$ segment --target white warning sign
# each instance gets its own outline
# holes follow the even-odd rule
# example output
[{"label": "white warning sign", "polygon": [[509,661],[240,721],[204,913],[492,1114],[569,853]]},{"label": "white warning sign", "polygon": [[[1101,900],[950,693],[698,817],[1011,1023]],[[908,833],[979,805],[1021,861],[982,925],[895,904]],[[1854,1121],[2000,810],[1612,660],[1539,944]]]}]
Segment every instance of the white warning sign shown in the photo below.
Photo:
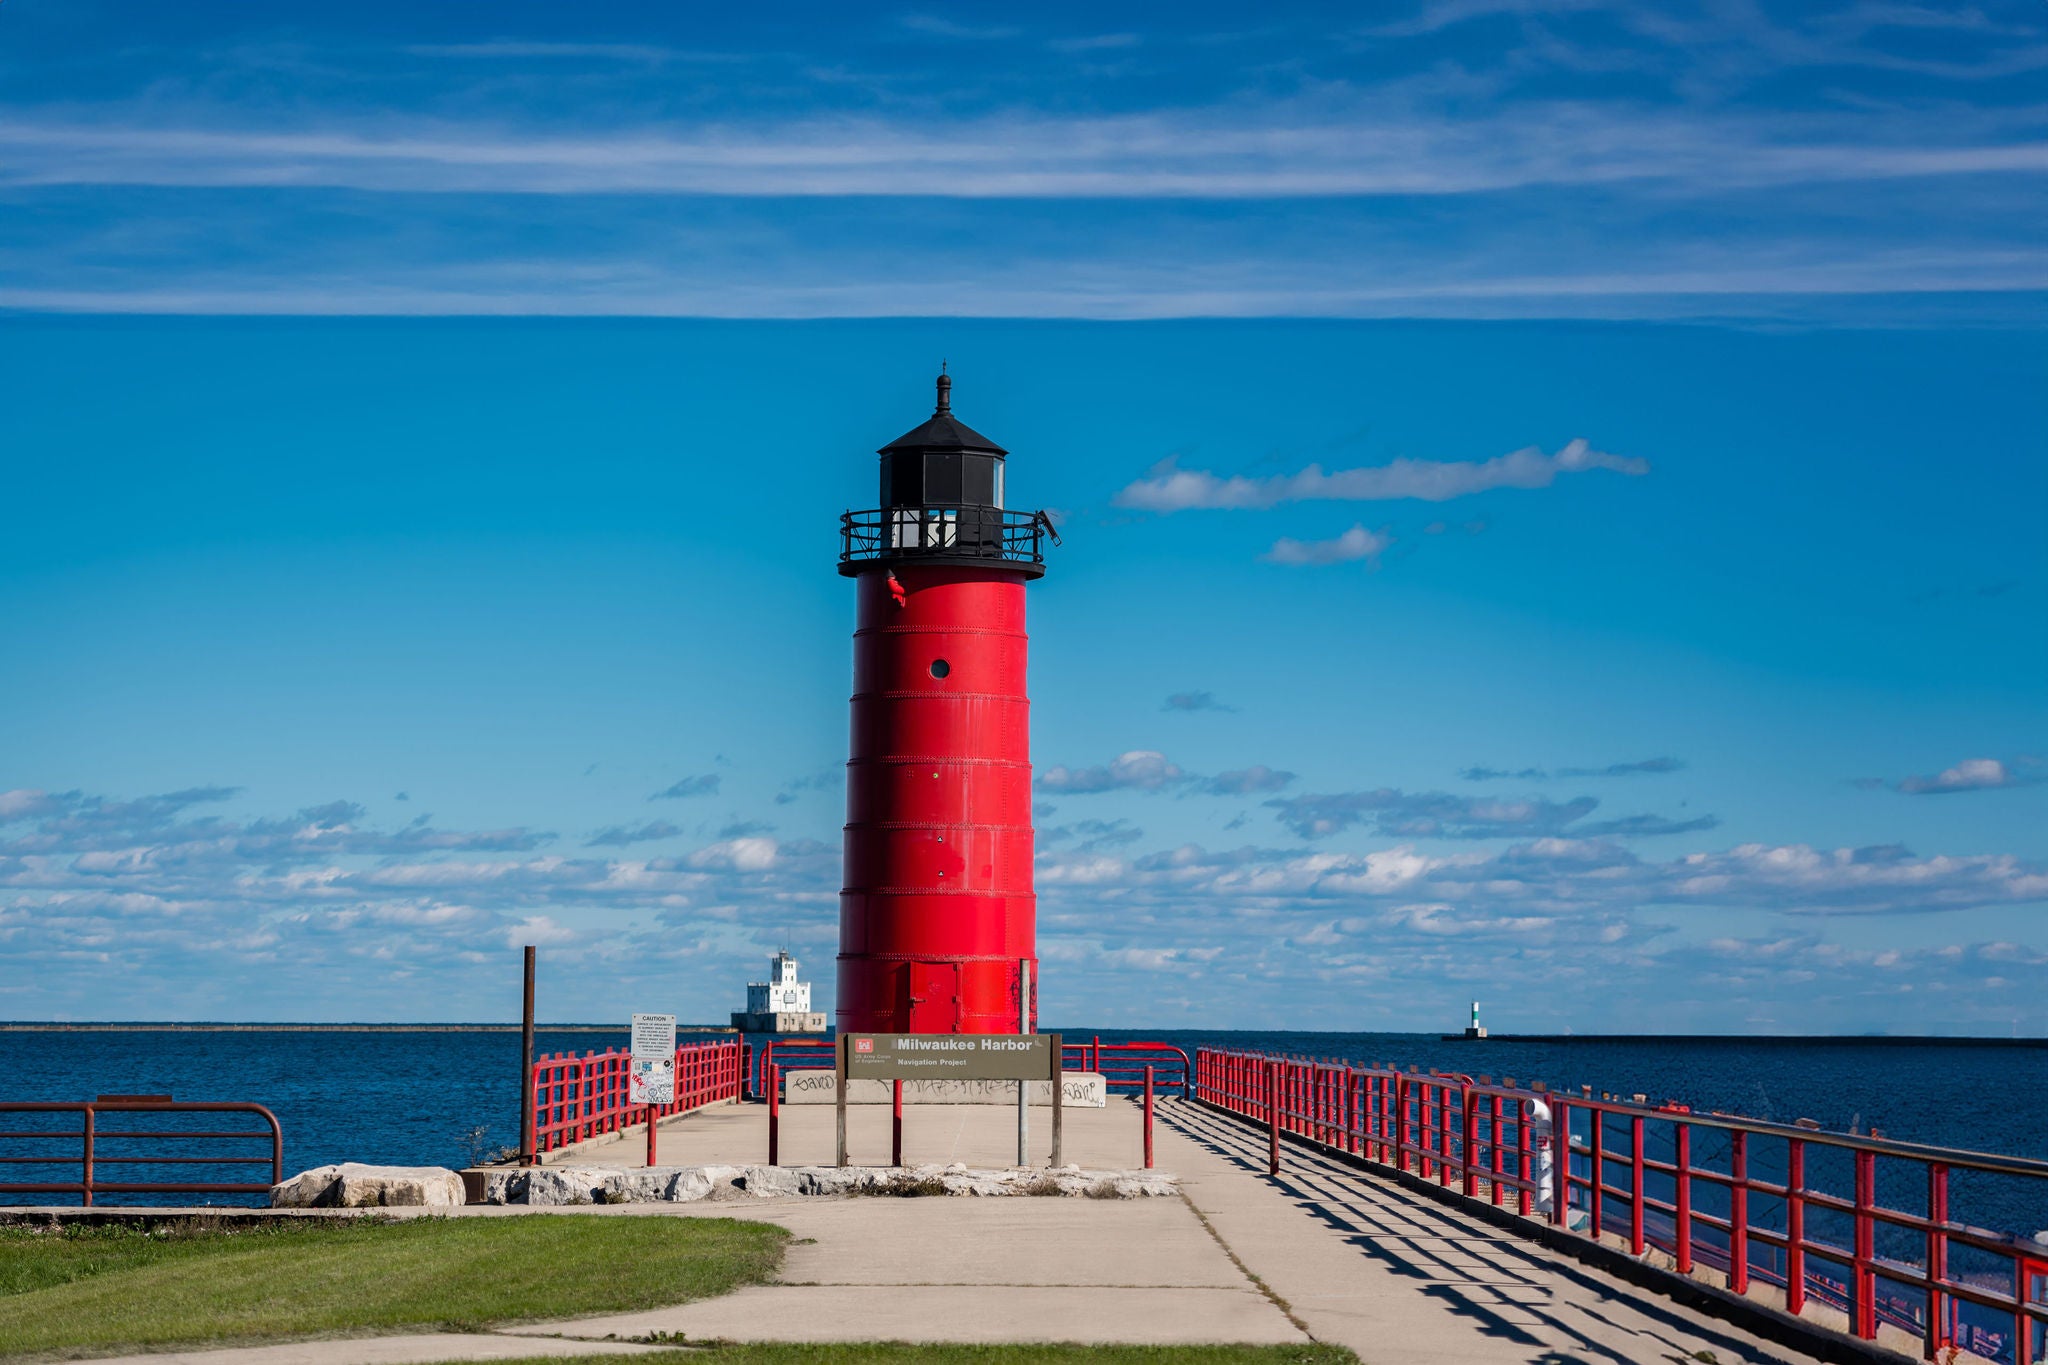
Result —
[{"label": "white warning sign", "polygon": [[671,1014],[650,1014],[636,1013],[631,1016],[631,1055],[628,1082],[628,1102],[637,1105],[666,1105],[674,1101],[676,1017]]}]

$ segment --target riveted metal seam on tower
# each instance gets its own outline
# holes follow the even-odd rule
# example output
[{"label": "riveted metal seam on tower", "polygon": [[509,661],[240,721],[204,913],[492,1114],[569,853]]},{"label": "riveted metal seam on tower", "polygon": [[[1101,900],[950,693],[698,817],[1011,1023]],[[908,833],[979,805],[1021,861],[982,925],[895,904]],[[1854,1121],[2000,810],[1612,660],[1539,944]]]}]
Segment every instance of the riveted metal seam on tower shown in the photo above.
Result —
[{"label": "riveted metal seam on tower", "polygon": [[1042,513],[1013,513],[1004,507],[1007,452],[951,415],[950,378],[941,374],[933,417],[880,450],[880,507],[843,514],[839,571],[855,579],[857,602],[836,1012],[840,1032],[1006,1033],[1035,1027],[1035,988],[1029,1020],[1017,1017],[1020,963],[1037,979],[1025,587],[1045,572],[1041,546],[1050,526]]}]

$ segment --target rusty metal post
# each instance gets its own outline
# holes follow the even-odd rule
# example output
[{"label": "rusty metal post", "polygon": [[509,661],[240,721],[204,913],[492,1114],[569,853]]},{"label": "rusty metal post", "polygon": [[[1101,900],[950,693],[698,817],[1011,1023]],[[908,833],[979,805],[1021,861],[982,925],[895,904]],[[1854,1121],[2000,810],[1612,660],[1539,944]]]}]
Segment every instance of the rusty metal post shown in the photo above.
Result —
[{"label": "rusty metal post", "polygon": [[1677,1267],[1679,1274],[1690,1274],[1693,1269],[1692,1228],[1692,1179],[1690,1149],[1690,1124],[1680,1123],[1676,1126],[1675,1143],[1675,1232]]},{"label": "rusty metal post", "polygon": [[536,947],[528,944],[523,950],[523,998],[520,1090],[522,1110],[520,1122],[520,1164],[530,1166],[536,1164],[536,1096],[534,1092],[534,1051]]},{"label": "rusty metal post", "polygon": [[1948,1239],[1944,1232],[1936,1230],[1948,1223],[1948,1165],[1936,1162],[1928,1165],[1928,1221],[1936,1227],[1929,1229],[1926,1240],[1926,1272],[1929,1283],[1928,1311],[1925,1352],[1929,1359],[1935,1359],[1939,1349],[1950,1344],[1948,1321],[1951,1313],[1949,1296],[1942,1289],[1948,1278]]},{"label": "rusty metal post", "polygon": [[1803,1196],[1805,1145],[1800,1138],[1787,1141],[1786,1215],[1786,1311],[1794,1316],[1800,1315],[1806,1299],[1805,1252],[1805,1200]]},{"label": "rusty metal post", "polygon": [[1148,1064],[1144,1069],[1143,1105],[1144,1109],[1144,1169],[1152,1169],[1154,1165],[1153,1125],[1154,1119],[1154,1067]]},{"label": "rusty metal post", "polygon": [[646,1165],[651,1169],[658,1164],[657,1155],[658,1107],[650,1103],[646,1109],[647,1119]]},{"label": "rusty metal post", "polygon": [[83,1143],[82,1160],[82,1206],[91,1207],[93,1200],[94,1172],[95,1112],[94,1106],[88,1105],[83,1108],[82,1139]]},{"label": "rusty metal post", "polygon": [[1746,1294],[1749,1286],[1747,1133],[1737,1130],[1730,1133],[1730,1175],[1729,1290],[1738,1295]]}]

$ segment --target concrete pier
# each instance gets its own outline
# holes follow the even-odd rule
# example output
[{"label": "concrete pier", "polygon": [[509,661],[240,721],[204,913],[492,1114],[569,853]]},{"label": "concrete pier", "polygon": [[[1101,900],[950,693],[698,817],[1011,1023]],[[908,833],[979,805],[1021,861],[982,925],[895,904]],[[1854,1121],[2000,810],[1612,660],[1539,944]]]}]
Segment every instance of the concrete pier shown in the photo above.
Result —
[{"label": "concrete pier", "polygon": [[[1427,1365],[1613,1365],[1652,1361],[1805,1362],[1818,1358],[1760,1337],[1327,1158],[1289,1146],[1278,1179],[1266,1175],[1265,1133],[1176,1099],[1161,1099],[1155,1138],[1158,1168],[1181,1177],[1184,1199],[1114,1202],[1062,1199],[851,1199],[681,1206],[680,1216],[741,1216],[778,1222],[812,1242],[794,1247],[781,1283],[683,1307],[532,1329],[595,1338],[660,1331],[742,1340],[1114,1341],[1140,1343],[1319,1340],[1350,1346],[1367,1362],[1399,1360]],[[926,1106],[905,1114],[906,1161],[1004,1165],[1014,1156],[1014,1119],[986,1106]],[[755,1105],[712,1108],[662,1125],[663,1162],[760,1162],[766,1151],[766,1108]],[[1085,1166],[1137,1166],[1143,1149],[1139,1106],[1115,1097],[1106,1108],[1068,1114],[1067,1159]],[[784,1162],[831,1160],[832,1110],[806,1106],[782,1111]],[[850,1110],[853,1160],[882,1165],[889,1155],[888,1111]],[[639,1164],[645,1131],[585,1146],[565,1159],[581,1164]],[[1046,1140],[1034,1124],[1034,1158],[1044,1161]]]}]

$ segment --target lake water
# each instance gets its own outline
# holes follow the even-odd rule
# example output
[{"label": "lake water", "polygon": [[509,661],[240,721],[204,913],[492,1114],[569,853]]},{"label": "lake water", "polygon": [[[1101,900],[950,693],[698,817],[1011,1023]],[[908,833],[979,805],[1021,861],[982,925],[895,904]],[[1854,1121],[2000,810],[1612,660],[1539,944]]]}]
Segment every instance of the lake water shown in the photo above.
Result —
[{"label": "lake water", "polygon": [[[1633,1094],[1785,1122],[1805,1116],[1831,1129],[1878,1127],[1894,1139],[2048,1159],[2048,1043],[2017,1047],[1845,1040],[1670,1039],[1649,1041],[1445,1042],[1436,1035],[1066,1029],[1067,1041],[1155,1038],[1188,1048],[1207,1045],[1544,1080],[1553,1087]],[[284,1125],[287,1172],[336,1161],[457,1166],[518,1140],[518,1038],[514,1033],[96,1032],[0,1032],[0,1100],[79,1100],[105,1093],[169,1093],[182,1100],[248,1100],[268,1105]],[[624,1028],[616,1034],[539,1032],[537,1050],[581,1052],[626,1044]],[[0,1203],[38,1202],[37,1197],[0,1195]]]}]

